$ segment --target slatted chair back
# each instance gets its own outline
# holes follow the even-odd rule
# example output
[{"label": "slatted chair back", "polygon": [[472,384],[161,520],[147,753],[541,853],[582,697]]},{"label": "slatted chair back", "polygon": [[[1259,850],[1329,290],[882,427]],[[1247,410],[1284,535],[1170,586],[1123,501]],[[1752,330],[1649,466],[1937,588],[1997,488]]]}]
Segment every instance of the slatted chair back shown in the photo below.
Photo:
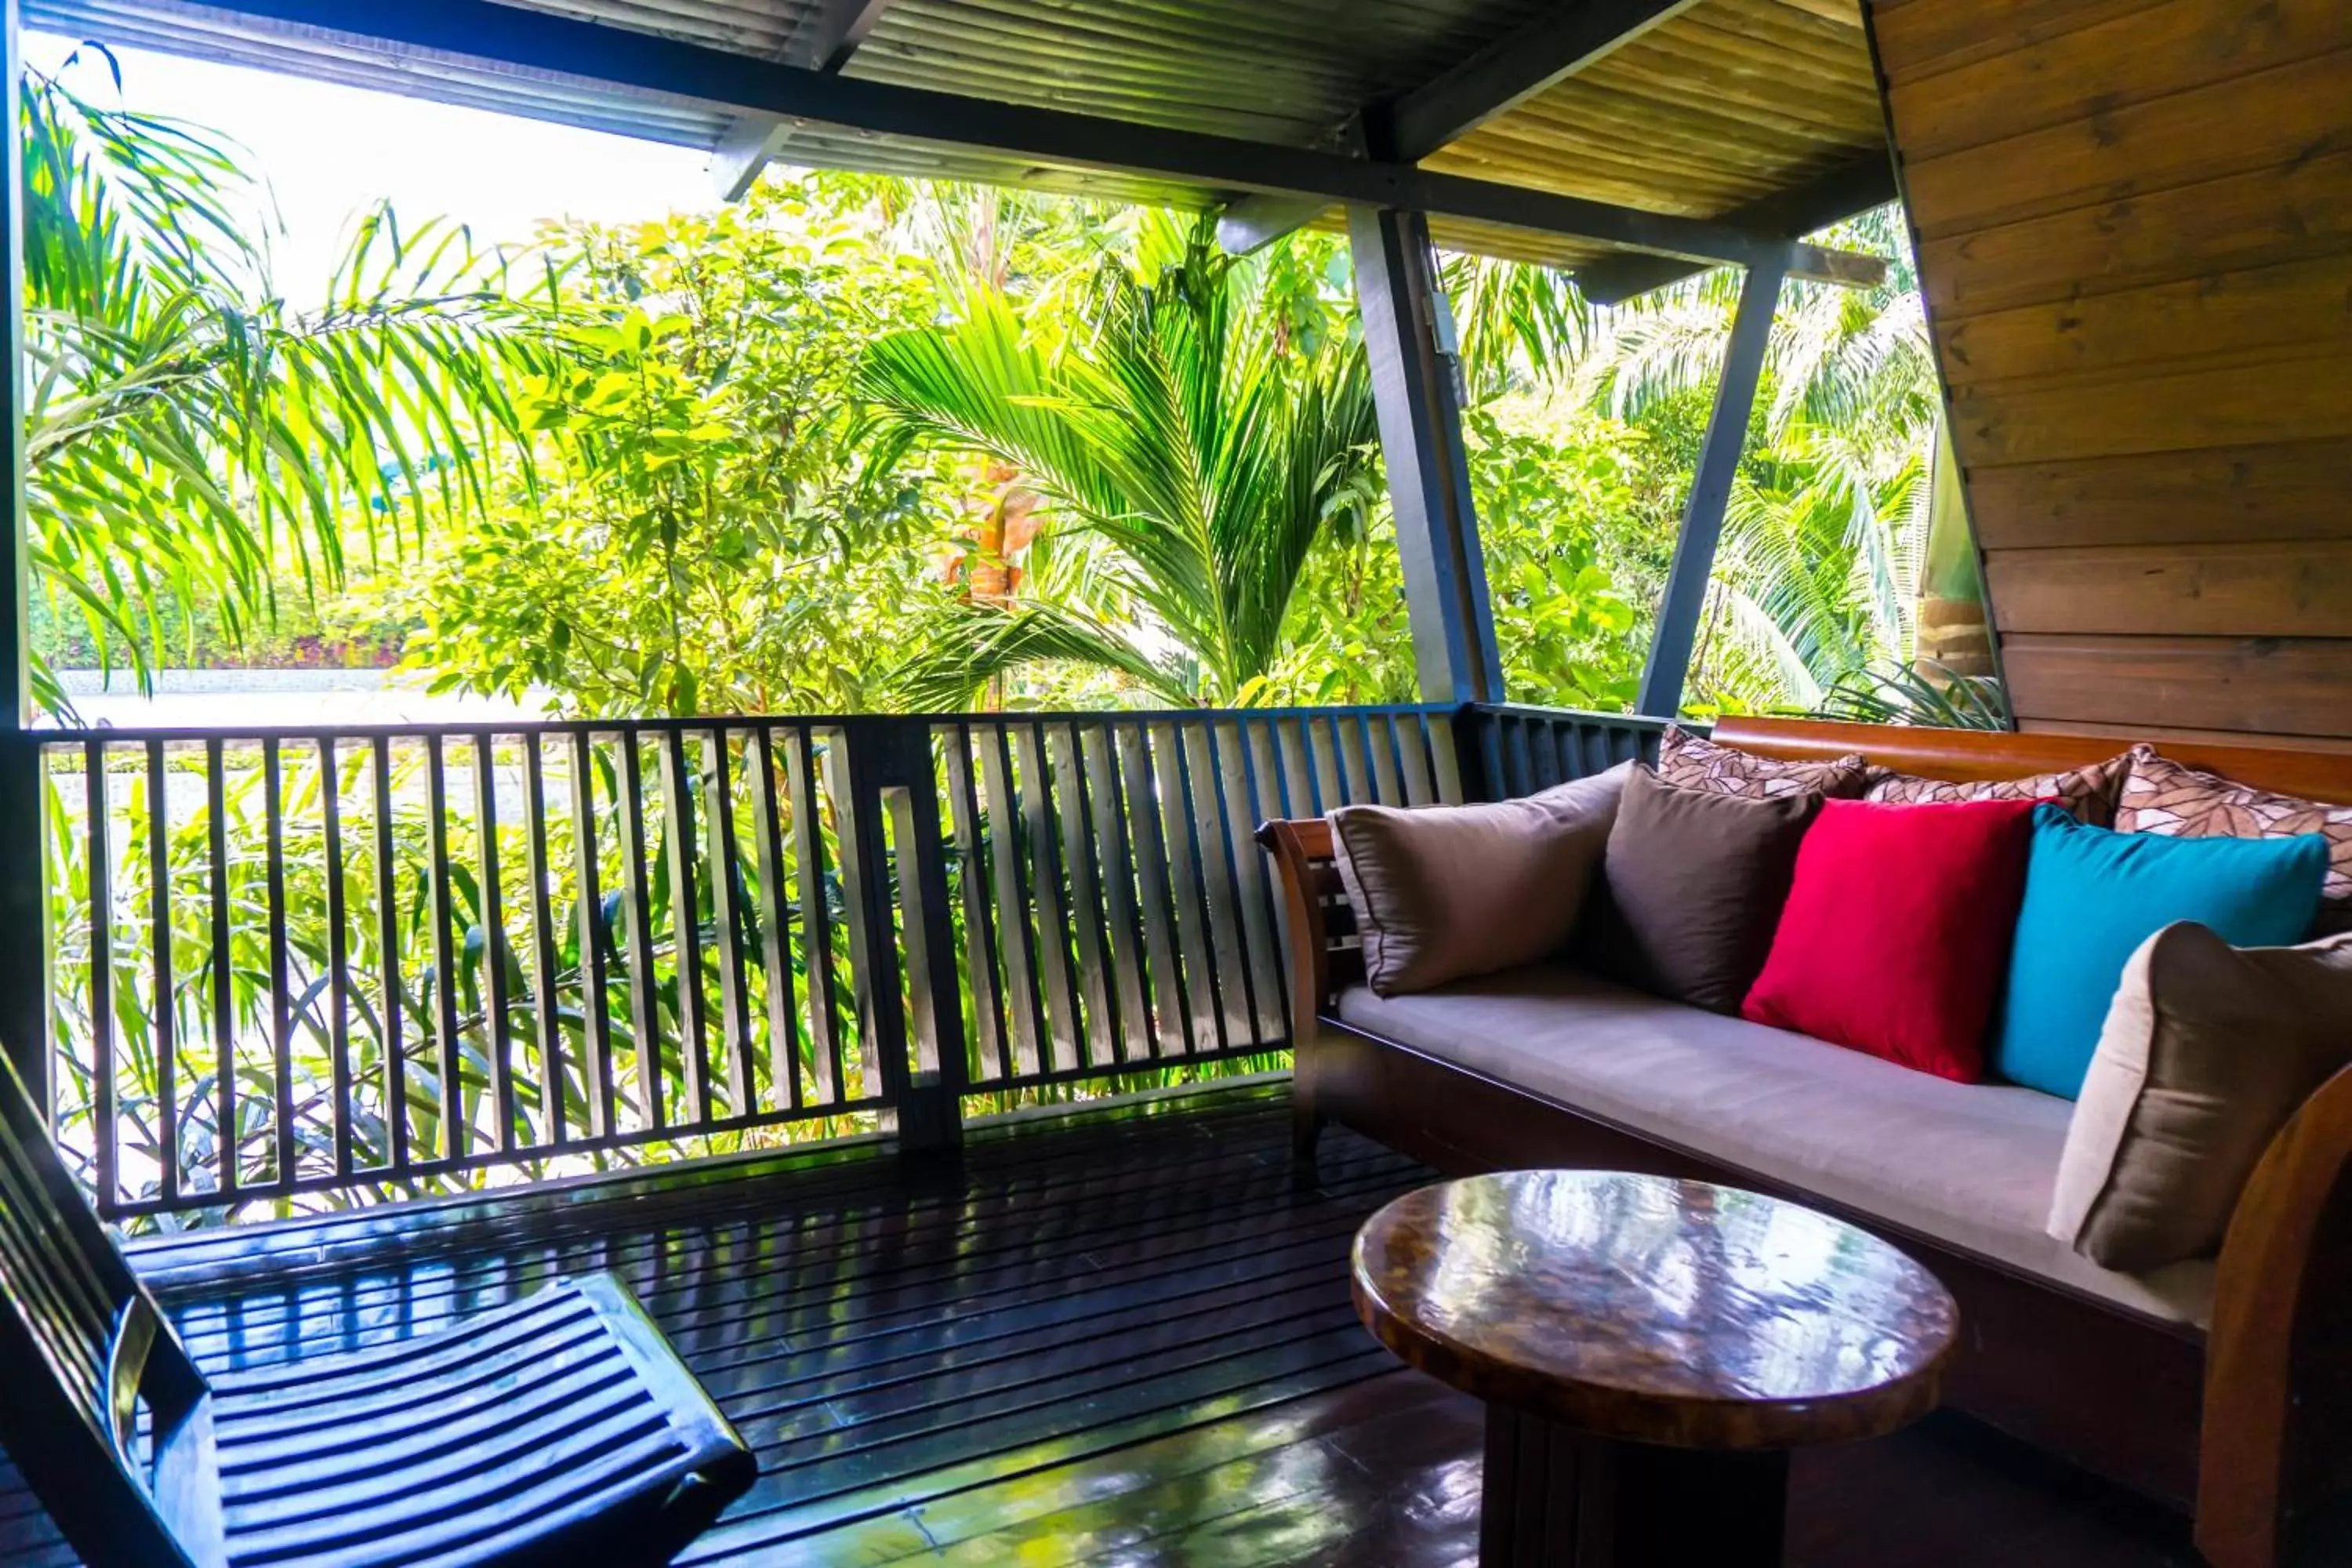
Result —
[{"label": "slatted chair back", "polygon": [[215,1568],[224,1561],[218,1481],[212,1457],[208,1390],[194,1364],[74,1184],[14,1065],[0,1057],[0,1360],[8,1385],[0,1404],[0,1444],[83,1561]]}]

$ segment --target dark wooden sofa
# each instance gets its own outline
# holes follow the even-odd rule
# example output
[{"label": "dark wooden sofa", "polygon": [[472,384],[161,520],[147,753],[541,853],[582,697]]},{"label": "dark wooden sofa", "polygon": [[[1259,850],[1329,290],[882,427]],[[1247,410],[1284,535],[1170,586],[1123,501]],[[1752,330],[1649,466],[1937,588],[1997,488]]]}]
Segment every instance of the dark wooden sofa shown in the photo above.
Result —
[{"label": "dark wooden sofa", "polygon": [[[1321,1124],[1344,1123],[1448,1173],[1536,1166],[1606,1167],[1707,1178],[1794,1196],[1848,1217],[1909,1248],[1945,1280],[1964,1310],[1963,1346],[1948,1385],[1952,1405],[2068,1459],[2193,1512],[2198,1546],[2220,1568],[2281,1563],[2302,1519],[2352,1482],[2352,1070],[2324,1085],[2273,1144],[2237,1208],[2219,1265],[2208,1330],[2142,1314],[1666,1142],[1339,1021],[1337,998],[1361,979],[1361,964],[1322,819],[1267,823],[1259,835],[1280,870],[1290,952],[1299,1146],[1307,1160]],[[1959,780],[2019,777],[2111,757],[2127,739],[2058,733],[1998,734],[1742,719],[1717,726],[1717,740],[1774,756],[1821,759],[1853,752],[1906,773]],[[2321,799],[2352,801],[2352,753],[2163,742],[2168,757],[2252,784]]]}]

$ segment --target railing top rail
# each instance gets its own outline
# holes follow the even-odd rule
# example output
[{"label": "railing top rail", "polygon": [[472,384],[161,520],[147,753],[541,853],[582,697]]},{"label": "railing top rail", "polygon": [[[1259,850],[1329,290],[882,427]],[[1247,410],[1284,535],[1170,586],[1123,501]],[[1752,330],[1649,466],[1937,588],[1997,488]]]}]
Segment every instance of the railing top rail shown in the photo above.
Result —
[{"label": "railing top rail", "polygon": [[301,742],[574,735],[586,734],[695,732],[774,728],[831,730],[885,725],[956,726],[999,723],[1099,726],[1194,721],[1214,719],[1280,720],[1358,715],[1450,717],[1462,710],[1452,703],[1396,703],[1291,707],[1128,710],[1015,710],[976,712],[665,716],[551,720],[485,720],[323,724],[238,724],[199,726],[99,726],[43,728],[28,732],[45,748],[90,744],[196,743],[215,740]]},{"label": "railing top rail", "polygon": [[1563,721],[1660,731],[1674,723],[1688,731],[1704,731],[1710,726],[1704,721],[1652,716],[1622,712],[1610,712],[1517,702],[1470,704],[1471,710],[1477,713]]}]

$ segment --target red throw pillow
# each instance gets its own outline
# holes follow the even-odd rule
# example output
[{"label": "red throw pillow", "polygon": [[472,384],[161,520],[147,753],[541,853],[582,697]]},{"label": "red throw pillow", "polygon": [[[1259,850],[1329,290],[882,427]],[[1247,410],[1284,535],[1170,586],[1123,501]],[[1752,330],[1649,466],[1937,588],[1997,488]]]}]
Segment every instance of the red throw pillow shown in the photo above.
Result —
[{"label": "red throw pillow", "polygon": [[1799,849],[1793,882],[1766,964],[1741,1007],[1747,1019],[1797,1031],[1957,1081],[1976,1081],[1982,1076],[1986,1037],[2002,986],[2023,888],[2035,801],[1997,801],[1909,805],[1834,800],[1826,802]]}]

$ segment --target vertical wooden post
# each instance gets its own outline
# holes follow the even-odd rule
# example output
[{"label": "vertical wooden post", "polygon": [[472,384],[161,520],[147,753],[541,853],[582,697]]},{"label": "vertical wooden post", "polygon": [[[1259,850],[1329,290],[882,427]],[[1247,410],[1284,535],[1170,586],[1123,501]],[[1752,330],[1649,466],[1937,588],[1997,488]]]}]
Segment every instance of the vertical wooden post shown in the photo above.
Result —
[{"label": "vertical wooden post", "polygon": [[1359,305],[1373,381],[1422,697],[1429,701],[1501,701],[1505,692],[1462,431],[1458,357],[1439,283],[1424,214],[1359,208],[1349,212],[1349,231]]},{"label": "vertical wooden post", "polygon": [[1637,710],[1645,716],[1676,717],[1705,605],[1727,502],[1744,449],[1749,419],[1786,268],[1778,265],[1752,267],[1744,280],[1713,410],[1701,448],[1640,690]]},{"label": "vertical wooden post", "polygon": [[0,528],[0,1044],[46,1117],[54,1101],[49,1033],[49,933],[47,914],[42,759],[38,740],[32,732],[28,625],[29,552],[25,498],[21,368],[24,285],[22,227],[23,153],[21,137],[12,132],[22,68],[18,0],[0,0],[0,85],[5,88],[10,126],[0,172],[0,439],[5,439],[5,525]]},{"label": "vertical wooden post", "polygon": [[909,1005],[908,1038],[911,1058],[898,1111],[899,1147],[908,1152],[943,1153],[958,1149],[961,1142],[961,1102],[970,1078],[945,847],[939,806],[940,793],[930,726],[919,719],[896,725],[893,786],[888,794]]},{"label": "vertical wooden post", "polygon": [[[920,721],[862,717],[844,722],[835,735],[839,759],[832,772],[841,846],[841,876],[852,929],[852,953],[867,1045],[882,1093],[898,1114],[900,1148],[908,1153],[951,1150],[960,1141],[959,1101],[967,1077],[963,1030],[929,726]],[[892,845],[885,851],[886,818]]]}]

